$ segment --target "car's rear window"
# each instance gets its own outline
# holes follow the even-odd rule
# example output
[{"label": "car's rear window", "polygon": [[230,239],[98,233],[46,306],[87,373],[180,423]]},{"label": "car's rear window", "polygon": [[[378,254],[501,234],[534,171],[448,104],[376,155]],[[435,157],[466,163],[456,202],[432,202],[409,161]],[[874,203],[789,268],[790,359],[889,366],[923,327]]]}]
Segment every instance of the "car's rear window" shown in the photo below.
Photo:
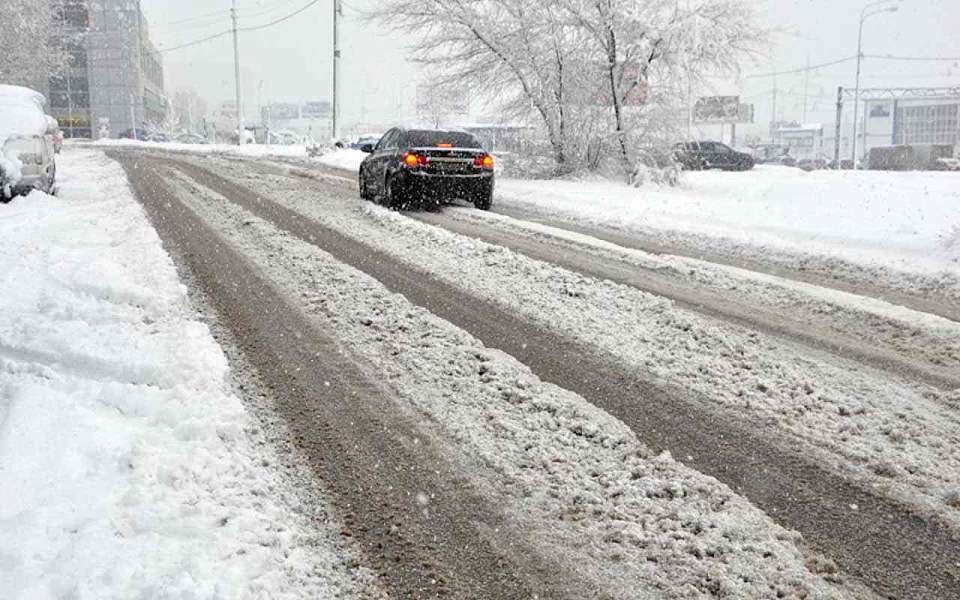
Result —
[{"label": "car's rear window", "polygon": [[407,132],[407,145],[410,147],[445,147],[468,148],[479,148],[480,144],[471,134],[464,132],[454,132],[423,130],[413,130]]}]

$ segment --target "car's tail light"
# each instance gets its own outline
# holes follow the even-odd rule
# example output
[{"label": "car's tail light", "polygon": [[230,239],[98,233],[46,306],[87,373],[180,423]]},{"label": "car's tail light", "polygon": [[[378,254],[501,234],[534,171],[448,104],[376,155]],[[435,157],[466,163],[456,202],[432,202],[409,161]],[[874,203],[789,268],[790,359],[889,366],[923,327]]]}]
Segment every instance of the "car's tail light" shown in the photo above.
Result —
[{"label": "car's tail light", "polygon": [[423,154],[407,152],[402,157],[402,161],[403,165],[411,169],[426,166],[428,162],[428,157]]},{"label": "car's tail light", "polygon": [[494,170],[494,160],[492,156],[488,154],[485,154],[480,156],[475,157],[474,162],[474,166],[480,168],[487,170]]}]

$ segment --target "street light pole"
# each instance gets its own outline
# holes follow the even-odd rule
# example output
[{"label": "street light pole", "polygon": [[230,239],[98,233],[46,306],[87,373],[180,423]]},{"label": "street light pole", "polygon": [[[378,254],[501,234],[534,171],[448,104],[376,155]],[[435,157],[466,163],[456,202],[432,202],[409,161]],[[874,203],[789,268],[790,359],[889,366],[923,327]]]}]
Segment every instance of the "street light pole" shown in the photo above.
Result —
[{"label": "street light pole", "polygon": [[859,112],[860,78],[861,72],[863,27],[865,22],[869,17],[886,12],[896,12],[899,7],[895,5],[886,7],[872,12],[868,12],[870,8],[884,4],[889,4],[892,2],[899,2],[902,0],[879,0],[867,4],[862,8],[859,24],[857,54],[856,81],[854,100],[854,107],[853,130],[852,151],[853,169],[857,169],[858,145],[858,138],[857,131]]},{"label": "street light pole", "polygon": [[333,140],[338,137],[339,116],[339,92],[338,88],[339,82],[340,56],[339,23],[339,19],[341,15],[341,5],[340,0],[333,0],[333,73],[332,96],[332,121],[331,132]]}]

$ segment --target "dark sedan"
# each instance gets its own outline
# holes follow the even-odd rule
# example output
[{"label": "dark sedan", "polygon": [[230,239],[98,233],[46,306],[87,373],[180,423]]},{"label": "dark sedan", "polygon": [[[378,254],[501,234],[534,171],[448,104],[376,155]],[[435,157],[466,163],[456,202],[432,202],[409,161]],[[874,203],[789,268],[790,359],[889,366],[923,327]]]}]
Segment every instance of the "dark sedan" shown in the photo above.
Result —
[{"label": "dark sedan", "polygon": [[720,142],[708,141],[678,143],[675,148],[677,158],[683,168],[688,170],[719,169],[731,171],[743,171],[752,169],[755,165],[755,159],[747,153],[739,152]]},{"label": "dark sedan", "polygon": [[389,207],[397,209],[411,205],[430,206],[454,199],[471,201],[478,209],[487,210],[491,207],[494,188],[494,161],[492,156],[483,149],[475,137],[467,132],[439,130],[394,128],[388,131],[376,145],[366,144],[360,149],[370,154],[360,166],[359,185],[361,197],[368,200],[382,199]]}]

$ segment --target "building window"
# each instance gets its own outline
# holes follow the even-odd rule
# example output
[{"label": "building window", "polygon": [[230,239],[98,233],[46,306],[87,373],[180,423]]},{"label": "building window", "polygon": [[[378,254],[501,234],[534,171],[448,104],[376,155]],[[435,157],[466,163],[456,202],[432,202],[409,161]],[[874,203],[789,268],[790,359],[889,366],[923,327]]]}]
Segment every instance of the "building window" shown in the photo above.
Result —
[{"label": "building window", "polygon": [[85,29],[89,27],[89,15],[85,5],[74,1],[66,0],[62,5],[55,7],[54,17],[57,24],[64,27],[71,28]]},{"label": "building window", "polygon": [[958,142],[958,130],[960,126],[958,122],[958,111],[960,111],[960,104],[947,104],[943,105],[898,107],[896,116],[897,128],[895,134],[895,144],[954,144]]}]

